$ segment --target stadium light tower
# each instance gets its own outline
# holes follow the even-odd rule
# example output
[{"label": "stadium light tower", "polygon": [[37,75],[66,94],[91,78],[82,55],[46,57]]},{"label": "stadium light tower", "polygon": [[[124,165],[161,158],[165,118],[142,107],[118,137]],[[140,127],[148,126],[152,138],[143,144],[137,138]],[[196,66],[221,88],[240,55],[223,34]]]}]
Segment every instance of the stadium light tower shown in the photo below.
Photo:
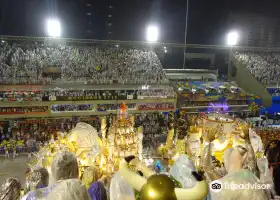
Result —
[{"label": "stadium light tower", "polygon": [[57,19],[48,19],[47,22],[47,30],[48,36],[53,37],[60,37],[61,35],[61,25],[59,20]]},{"label": "stadium light tower", "polygon": [[238,33],[239,32],[233,31],[231,32],[229,32],[227,36],[227,43],[229,46],[233,46],[237,45],[239,36]]},{"label": "stadium light tower", "polygon": [[147,41],[152,42],[157,42],[158,40],[158,33],[159,35],[158,27],[154,26],[148,26],[147,31]]},{"label": "stadium light tower", "polygon": [[236,31],[232,31],[228,33],[227,38],[227,44],[229,47],[228,65],[228,77],[229,77],[232,75],[230,74],[232,62],[233,50],[234,46],[236,46],[238,42],[239,36],[238,32]]}]

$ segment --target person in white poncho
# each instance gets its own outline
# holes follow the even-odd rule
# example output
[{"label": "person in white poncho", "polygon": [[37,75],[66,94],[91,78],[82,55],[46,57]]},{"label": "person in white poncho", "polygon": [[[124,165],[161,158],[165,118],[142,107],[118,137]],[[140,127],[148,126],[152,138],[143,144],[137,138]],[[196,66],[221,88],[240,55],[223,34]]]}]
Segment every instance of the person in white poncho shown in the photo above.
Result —
[{"label": "person in white poncho", "polygon": [[51,191],[51,193],[47,196],[47,200],[90,200],[87,190],[83,184],[82,183],[82,182],[77,179],[70,179],[62,181],[58,184],[57,185],[55,189]]}]

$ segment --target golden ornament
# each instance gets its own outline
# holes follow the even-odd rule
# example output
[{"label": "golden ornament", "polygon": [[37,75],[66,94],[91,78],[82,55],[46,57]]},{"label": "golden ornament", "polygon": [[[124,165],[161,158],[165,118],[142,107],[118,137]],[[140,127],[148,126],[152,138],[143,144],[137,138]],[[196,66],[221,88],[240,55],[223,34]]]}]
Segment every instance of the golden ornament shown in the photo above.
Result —
[{"label": "golden ornament", "polygon": [[177,152],[181,155],[185,154],[185,148],[186,150],[185,145],[185,140],[184,139],[180,140],[178,139],[176,143],[176,148]]},{"label": "golden ornament", "polygon": [[175,192],[175,183],[167,176],[163,174],[159,174],[157,175],[152,175],[152,176],[148,178],[147,182],[142,188],[140,192],[140,194],[141,200],[177,200],[177,198]]}]

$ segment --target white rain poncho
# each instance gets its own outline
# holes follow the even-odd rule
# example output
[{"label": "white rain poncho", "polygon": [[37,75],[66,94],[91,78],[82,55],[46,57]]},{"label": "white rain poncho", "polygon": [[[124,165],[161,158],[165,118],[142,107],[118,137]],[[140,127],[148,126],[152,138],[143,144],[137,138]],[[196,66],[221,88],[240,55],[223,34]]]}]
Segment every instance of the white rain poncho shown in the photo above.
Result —
[{"label": "white rain poncho", "polygon": [[18,200],[20,197],[20,193],[21,185],[19,181],[17,179],[13,178],[9,178],[5,180],[1,187],[0,194],[0,199],[3,200]]},{"label": "white rain poncho", "polygon": [[70,142],[75,142],[78,148],[76,155],[77,157],[84,152],[91,152],[91,154],[96,156],[96,155],[100,153],[102,147],[102,143],[95,128],[88,124],[83,122],[79,122],[74,129],[73,128],[68,136],[67,134],[67,140]]},{"label": "white rain poncho", "polygon": [[[246,199],[263,200],[267,200],[267,196],[265,190],[253,188],[245,188],[241,189],[235,187],[247,187],[262,183],[260,181],[249,169],[243,169],[240,165],[245,164],[246,159],[247,155],[245,147],[237,146],[239,147],[230,148],[225,151],[224,156],[224,161],[225,167],[228,172],[228,174],[222,178],[218,180],[222,185],[222,189],[218,192],[214,192],[218,190],[211,191],[211,200],[223,200],[228,199],[226,200]],[[241,169],[237,170],[240,166]],[[236,188],[230,188],[234,187]]]},{"label": "white rain poncho", "polygon": [[188,157],[187,155],[183,155],[179,157],[170,169],[170,170],[169,174],[175,178],[175,179],[181,183],[183,188],[190,188],[194,187],[197,181],[196,180],[192,174],[192,172],[196,171],[196,169],[193,163]]},{"label": "white rain poncho", "polygon": [[87,190],[83,184],[82,183],[82,182],[77,179],[69,179],[67,180],[61,181],[49,194],[47,197],[47,200],[90,200]]},{"label": "white rain poncho", "polygon": [[46,168],[40,167],[41,168],[34,169],[31,173],[29,177],[26,181],[25,188],[25,193],[27,192],[29,192],[20,199],[22,200],[26,200],[30,193],[29,191],[31,191],[31,193],[35,190],[44,188],[48,186],[49,180],[49,174]]},{"label": "white rain poncho", "polygon": [[120,176],[120,171],[116,172],[111,180],[110,189],[110,200],[135,200],[135,197],[133,188]]},{"label": "white rain poncho", "polygon": [[249,129],[249,135],[251,144],[255,154],[258,152],[263,152],[264,150],[263,144],[260,135],[259,137],[253,129]]},{"label": "white rain poncho", "polygon": [[51,175],[50,184],[48,187],[40,189],[30,192],[26,199],[29,200],[41,200],[46,199],[46,197],[56,186],[56,184],[62,180],[77,178],[79,177],[79,173],[77,159],[75,155],[69,152],[64,151],[62,152],[58,152],[53,160],[51,168]]},{"label": "white rain poncho", "polygon": [[51,174],[53,181],[69,179],[73,178],[77,178],[79,177],[79,173],[78,164],[76,156],[72,153],[64,151],[62,152],[58,152],[52,162],[51,169]]},{"label": "white rain poncho", "polygon": [[32,170],[29,177],[26,181],[26,189],[29,190],[34,190],[46,187],[48,186],[49,178],[49,174],[46,168],[42,167]]},{"label": "white rain poncho", "polygon": [[222,183],[222,190],[218,192],[211,192],[211,199],[214,200],[235,200],[239,199],[262,200],[267,200],[268,198],[265,191],[266,190],[250,188],[248,189],[241,189],[225,188],[225,183],[231,187],[247,186],[246,187],[252,186],[255,184],[261,184],[256,176],[250,171],[246,169],[243,169],[239,171],[231,174],[229,174],[222,178],[218,180]]}]

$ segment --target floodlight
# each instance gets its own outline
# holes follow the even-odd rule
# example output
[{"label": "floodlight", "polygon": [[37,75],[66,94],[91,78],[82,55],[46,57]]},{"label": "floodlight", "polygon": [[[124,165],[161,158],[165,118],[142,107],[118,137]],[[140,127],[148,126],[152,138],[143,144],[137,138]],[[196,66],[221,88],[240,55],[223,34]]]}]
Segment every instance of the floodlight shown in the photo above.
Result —
[{"label": "floodlight", "polygon": [[237,32],[235,31],[231,31],[233,32],[228,33],[227,40],[227,44],[231,46],[233,46],[237,44],[239,36]]},{"label": "floodlight", "polygon": [[158,33],[159,35],[158,28],[155,26],[149,26],[147,29],[147,41],[151,42],[155,42],[158,41]]},{"label": "floodlight", "polygon": [[143,85],[142,88],[142,90],[147,90],[151,87],[148,85]]},{"label": "floodlight", "polygon": [[55,37],[60,37],[61,33],[61,28],[60,21],[56,19],[48,19],[47,22],[47,30],[48,36]]}]

